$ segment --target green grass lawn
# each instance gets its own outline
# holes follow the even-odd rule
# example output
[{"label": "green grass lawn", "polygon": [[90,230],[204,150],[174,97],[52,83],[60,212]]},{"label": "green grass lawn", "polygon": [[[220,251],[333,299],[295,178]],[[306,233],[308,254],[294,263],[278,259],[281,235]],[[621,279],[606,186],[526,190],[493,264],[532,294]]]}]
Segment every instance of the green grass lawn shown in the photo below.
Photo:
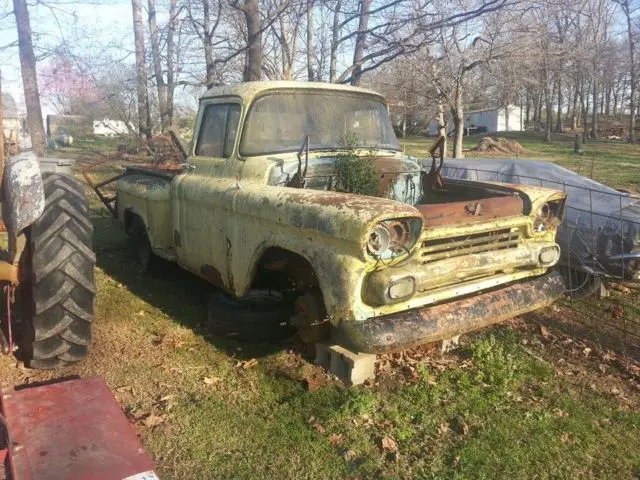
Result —
[{"label": "green grass lawn", "polygon": [[[579,155],[574,153],[574,136],[569,134],[553,134],[551,144],[545,143],[543,133],[527,132],[508,132],[510,133],[491,134],[519,142],[526,151],[519,157],[523,159],[535,159],[556,162],[580,174],[617,188],[626,188],[636,191],[640,182],[640,144],[631,145],[622,141],[608,140],[591,141],[583,144],[583,154]],[[426,157],[428,149],[434,138],[416,137],[400,140],[407,153],[421,157]],[[465,136],[463,148],[466,150],[477,146],[484,134]],[[464,154],[470,158],[488,156],[467,150]]]},{"label": "green grass lawn", "polygon": [[[146,447],[154,457],[161,478],[275,478],[279,479],[378,478],[523,478],[629,478],[640,466],[640,392],[637,381],[623,373],[604,349],[585,354],[585,345],[550,326],[546,330],[533,318],[513,322],[470,337],[459,351],[445,355],[426,349],[383,357],[375,385],[347,389],[307,362],[302,345],[254,346],[223,341],[207,332],[204,305],[210,286],[176,269],[162,277],[145,277],[139,272],[124,238],[104,217],[95,219],[98,260],[98,331],[94,353],[83,369],[104,374],[131,418],[144,417],[136,422]],[[302,379],[320,375],[322,387],[310,392]],[[397,444],[397,451],[385,451],[381,443],[388,436]],[[244,361],[257,358],[257,366],[244,369]]]},{"label": "green grass lawn", "polygon": [[[206,300],[212,287],[175,267],[159,277],[144,276],[136,264],[128,243],[103,210],[96,208],[94,248],[97,254],[97,292],[94,343],[89,359],[65,371],[65,375],[103,375],[138,431],[147,450],[153,457],[160,479],[370,479],[558,479],[590,478],[630,479],[640,474],[640,370],[633,370],[619,355],[567,333],[559,326],[572,315],[563,305],[464,337],[461,349],[444,355],[429,347],[381,357],[375,382],[362,387],[346,388],[311,363],[307,348],[295,342],[275,346],[238,344],[213,336],[206,326]],[[518,138],[530,156],[571,164],[571,141],[559,137],[557,144],[545,145],[537,135]],[[60,373],[23,371],[15,367],[11,357],[0,357],[0,386],[6,386],[56,377]],[[639,148],[612,143],[608,157],[619,164],[640,164]],[[427,139],[403,142],[409,151],[422,156]],[[586,156],[574,159],[589,162],[592,144],[586,146]],[[608,142],[592,145],[603,153]],[[308,388],[311,378],[320,388]]]}]

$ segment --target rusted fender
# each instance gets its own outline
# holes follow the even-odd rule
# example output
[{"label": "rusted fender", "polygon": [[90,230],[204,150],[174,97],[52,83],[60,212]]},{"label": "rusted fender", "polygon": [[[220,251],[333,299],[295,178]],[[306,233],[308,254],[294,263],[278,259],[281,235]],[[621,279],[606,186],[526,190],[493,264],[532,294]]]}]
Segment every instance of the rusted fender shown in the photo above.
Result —
[{"label": "rusted fender", "polygon": [[564,284],[559,274],[553,272],[540,277],[460,300],[425,308],[411,310],[361,321],[342,321],[333,332],[336,342],[356,351],[368,353],[380,353],[402,349],[449,338],[485,327],[549,305],[564,292]]},{"label": "rusted fender", "polygon": [[272,222],[273,225],[283,225],[316,231],[331,237],[351,241],[358,239],[364,240],[364,236],[375,223],[386,219],[408,217],[422,217],[417,209],[412,206],[388,199],[328,191],[310,190],[291,188],[274,188],[269,186],[259,187],[248,186],[239,189],[234,199],[234,213],[255,217]]}]

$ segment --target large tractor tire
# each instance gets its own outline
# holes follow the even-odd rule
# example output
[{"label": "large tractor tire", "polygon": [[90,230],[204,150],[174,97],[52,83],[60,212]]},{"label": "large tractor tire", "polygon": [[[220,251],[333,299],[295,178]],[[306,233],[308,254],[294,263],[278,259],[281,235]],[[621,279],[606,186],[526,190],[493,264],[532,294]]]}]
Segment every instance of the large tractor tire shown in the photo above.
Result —
[{"label": "large tractor tire", "polygon": [[23,256],[22,268],[26,270],[22,284],[23,318],[22,359],[28,367],[40,369],[52,369],[68,366],[82,359],[87,355],[91,340],[92,323],[94,318],[93,303],[96,290],[94,280],[95,255],[92,249],[93,226],[89,218],[89,209],[82,184],[71,176],[54,173],[43,173],[43,180],[46,204],[42,216],[31,226],[27,235],[28,243]]}]

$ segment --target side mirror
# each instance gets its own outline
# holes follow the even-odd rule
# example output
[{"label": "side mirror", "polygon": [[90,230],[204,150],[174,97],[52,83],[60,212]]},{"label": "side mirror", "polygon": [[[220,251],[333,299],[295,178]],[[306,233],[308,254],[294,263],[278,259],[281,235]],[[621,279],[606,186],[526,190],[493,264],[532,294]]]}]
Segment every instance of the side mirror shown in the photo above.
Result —
[{"label": "side mirror", "polygon": [[33,152],[26,152],[7,159],[5,163],[2,186],[2,215],[8,234],[9,263],[14,263],[17,250],[17,237],[29,226],[36,222],[44,212],[45,200],[44,190],[38,158]]}]

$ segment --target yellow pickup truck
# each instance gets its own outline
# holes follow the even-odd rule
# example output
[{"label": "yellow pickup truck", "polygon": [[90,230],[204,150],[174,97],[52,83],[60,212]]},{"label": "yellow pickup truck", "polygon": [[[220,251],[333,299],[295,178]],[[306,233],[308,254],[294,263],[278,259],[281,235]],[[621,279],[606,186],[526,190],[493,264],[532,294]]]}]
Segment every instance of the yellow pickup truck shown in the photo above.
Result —
[{"label": "yellow pickup truck", "polygon": [[[246,83],[212,88],[202,98],[185,164],[153,168],[142,166],[129,167],[117,184],[117,213],[124,231],[132,237],[142,263],[148,266],[160,257],[176,263],[220,288],[212,301],[213,319],[265,331],[276,330],[288,322],[310,341],[329,339],[355,351],[377,353],[453,337],[550,304],[564,291],[561,280],[552,269],[561,254],[554,237],[564,211],[565,193],[543,188],[436,178],[437,174],[420,161],[403,153],[394,133],[384,98],[373,91],[342,85],[278,81]],[[380,182],[379,194],[365,195],[346,192],[336,180],[335,160],[344,156],[344,136],[354,139],[349,155],[371,161]]]}]

